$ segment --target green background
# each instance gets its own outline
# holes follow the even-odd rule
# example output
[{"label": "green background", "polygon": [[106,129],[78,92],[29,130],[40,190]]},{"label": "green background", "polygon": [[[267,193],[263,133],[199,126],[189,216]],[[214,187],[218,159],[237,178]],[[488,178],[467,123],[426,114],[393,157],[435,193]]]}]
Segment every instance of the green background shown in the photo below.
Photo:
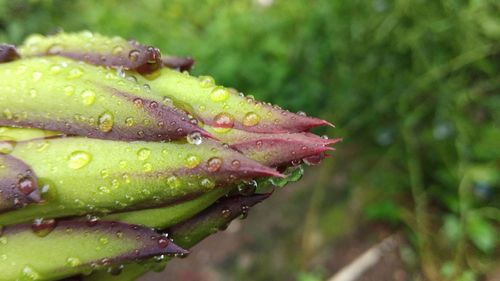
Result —
[{"label": "green background", "polygon": [[[0,41],[20,44],[27,34],[87,30],[130,38],[159,47],[163,53],[192,56],[197,62],[193,74],[210,74],[221,84],[236,88],[259,99],[276,103],[293,111],[303,111],[336,123],[337,129],[320,129],[316,132],[344,138],[332,157],[317,167],[309,168],[303,182],[277,193],[275,197],[286,195],[286,200],[275,199],[275,204],[251,215],[243,232],[256,240],[245,244],[235,253],[212,266],[229,280],[321,280],[331,275],[338,269],[331,261],[345,258],[339,244],[371,246],[386,234],[396,233],[402,240],[398,254],[406,280],[477,280],[485,275],[495,278],[494,271],[499,265],[500,176],[500,2],[493,0],[402,0],[398,1],[382,0],[292,0],[226,1],[220,0],[122,1],[4,1],[0,2]],[[250,257],[250,262],[240,262],[242,253]]]}]

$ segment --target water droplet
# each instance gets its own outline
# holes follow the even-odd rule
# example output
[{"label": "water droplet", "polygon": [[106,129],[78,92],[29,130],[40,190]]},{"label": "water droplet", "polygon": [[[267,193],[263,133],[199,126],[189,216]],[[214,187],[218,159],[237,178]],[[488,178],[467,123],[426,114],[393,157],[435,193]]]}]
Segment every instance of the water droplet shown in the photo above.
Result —
[{"label": "water droplet", "polygon": [[109,243],[109,239],[108,238],[103,236],[104,237],[100,237],[99,240],[99,242],[104,245],[108,244]]},{"label": "water droplet", "polygon": [[230,217],[232,212],[231,211],[230,209],[225,207],[225,208],[222,209],[221,213],[224,218],[228,218]]},{"label": "water droplet", "polygon": [[103,112],[98,118],[98,122],[97,122],[99,130],[102,132],[108,132],[112,130],[114,123],[114,116],[109,112]]},{"label": "water droplet", "polygon": [[34,220],[31,226],[32,230],[36,235],[40,237],[44,237],[48,235],[56,226],[56,221],[53,219],[47,219],[39,218]]},{"label": "water droplet", "polygon": [[197,167],[200,163],[200,161],[201,161],[199,157],[195,155],[188,155],[185,160],[185,166],[188,168],[193,168]]},{"label": "water droplet", "polygon": [[78,169],[82,168],[88,164],[92,159],[92,155],[87,152],[83,151],[74,151],[69,155],[68,160],[68,166],[73,169]]},{"label": "water droplet", "polygon": [[151,150],[147,148],[142,148],[138,150],[137,155],[137,156],[140,161],[144,161],[148,159],[149,158],[151,154]]},{"label": "water droplet", "polygon": [[222,159],[218,157],[212,157],[214,158],[210,158],[207,162],[207,170],[210,172],[218,172],[222,165]]},{"label": "water droplet", "polygon": [[250,112],[246,114],[243,120],[243,125],[248,126],[253,126],[257,125],[260,121],[260,116],[257,114],[253,112]]},{"label": "water droplet", "polygon": [[140,53],[140,51],[134,49],[129,52],[128,57],[130,61],[135,62],[139,59]]},{"label": "water droplet", "polygon": [[108,178],[109,176],[109,171],[106,169],[102,169],[104,170],[101,170],[100,174],[103,179]]},{"label": "water droplet", "polygon": [[233,160],[231,163],[232,167],[236,169],[239,169],[241,166],[241,164],[239,160]]},{"label": "water droplet", "polygon": [[198,132],[192,132],[186,136],[187,140],[188,143],[196,145],[200,145],[202,143],[203,139],[200,133]]},{"label": "water droplet", "polygon": [[226,89],[222,87],[215,87],[210,94],[210,99],[215,102],[221,102],[225,101],[229,98],[230,94],[229,90]]},{"label": "water droplet", "polygon": [[297,115],[302,116],[307,116],[307,114],[306,113],[302,111],[298,111],[297,114]]},{"label": "water droplet", "polygon": [[81,260],[79,258],[75,257],[70,257],[66,259],[66,265],[70,267],[76,267],[80,265],[81,265]]},{"label": "water droplet", "polygon": [[216,132],[223,133],[229,131],[234,125],[234,117],[230,114],[225,112],[217,114],[214,118],[214,129]]},{"label": "water droplet", "polygon": [[115,55],[121,55],[124,50],[122,46],[117,45],[117,46],[114,47],[112,51],[112,54]]},{"label": "water droplet", "polygon": [[7,141],[0,141],[0,154],[8,154],[12,152],[15,146],[15,142]]},{"label": "water droplet", "polygon": [[30,89],[29,92],[29,96],[32,98],[36,97],[38,92],[37,91],[36,89]]},{"label": "water droplet", "polygon": [[36,82],[40,81],[43,75],[41,72],[36,71],[32,73],[32,76],[33,82]]},{"label": "water droplet", "polygon": [[53,44],[48,48],[47,53],[52,55],[56,55],[60,54],[63,50],[64,49],[62,45],[56,43],[54,44]]},{"label": "water droplet", "polygon": [[33,178],[29,176],[26,176],[19,179],[17,186],[20,192],[26,195],[32,194],[31,193],[36,190],[36,186],[35,182]]},{"label": "water droplet", "polygon": [[247,181],[239,185],[238,186],[238,191],[241,195],[245,196],[249,196],[255,193],[256,189],[258,185],[257,181],[253,180],[249,180],[251,181]]},{"label": "water droplet", "polygon": [[40,280],[40,274],[31,267],[29,266],[25,266],[22,270],[22,276],[21,280]]},{"label": "water droplet", "polygon": [[96,226],[99,222],[99,217],[92,215],[88,214],[87,216],[86,214],[86,222],[87,226],[92,227]]},{"label": "water droplet", "polygon": [[149,172],[153,170],[153,167],[151,163],[144,163],[143,166],[143,171],[145,172]]},{"label": "water droplet", "polygon": [[94,104],[96,97],[96,95],[94,91],[90,90],[84,90],[81,95],[83,104],[88,106]]},{"label": "water droplet", "polygon": [[161,249],[165,249],[170,243],[170,240],[169,239],[165,237],[162,237],[158,239],[158,245]]},{"label": "water droplet", "polygon": [[202,179],[200,183],[202,187],[203,187],[207,189],[211,189],[215,187],[215,182],[209,178],[206,178]]},{"label": "water droplet", "polygon": [[75,79],[81,77],[84,73],[84,71],[80,68],[74,68],[70,70],[67,77],[69,79]]},{"label": "water droplet", "polygon": [[137,98],[133,100],[134,105],[138,108],[142,108],[143,106],[143,100],[139,98]]},{"label": "water droplet", "polygon": [[129,117],[125,119],[125,122],[126,126],[130,127],[134,125],[134,119],[130,117]]},{"label": "water droplet", "polygon": [[182,183],[181,183],[180,179],[176,176],[169,176],[171,177],[167,178],[167,183],[170,188],[174,188],[175,189],[180,187]]},{"label": "water droplet", "polygon": [[123,270],[124,266],[125,265],[114,265],[116,266],[112,266],[107,269],[107,271],[110,275],[115,276],[116,276],[120,275]]},{"label": "water droplet", "polygon": [[109,188],[105,186],[100,186],[98,189],[100,193],[107,194],[109,194],[111,192]]},{"label": "water droplet", "polygon": [[64,94],[67,96],[71,96],[73,95],[75,90],[73,86],[68,85],[69,86],[65,86],[63,89]]},{"label": "water droplet", "polygon": [[61,72],[62,68],[60,65],[54,65],[50,67],[49,72],[51,74],[59,74]]},{"label": "water droplet", "polygon": [[199,77],[200,85],[203,88],[207,88],[211,87],[215,85],[215,81],[213,77],[209,76],[201,76]]}]

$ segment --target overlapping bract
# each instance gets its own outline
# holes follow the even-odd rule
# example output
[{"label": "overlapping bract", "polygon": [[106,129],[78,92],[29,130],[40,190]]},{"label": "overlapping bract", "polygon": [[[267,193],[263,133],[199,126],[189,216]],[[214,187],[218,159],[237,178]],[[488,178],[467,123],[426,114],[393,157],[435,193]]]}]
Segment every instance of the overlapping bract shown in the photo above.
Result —
[{"label": "overlapping bract", "polygon": [[[88,32],[70,34],[64,33],[46,37],[39,35],[32,36],[17,51],[11,44],[0,47],[0,73],[3,78],[0,84],[0,147],[0,225],[6,226],[0,239],[0,271],[5,273],[0,280],[53,280],[94,271],[86,280],[104,280],[107,275],[99,270],[109,268],[113,271],[137,260],[165,254],[185,254],[183,247],[188,248],[241,214],[247,212],[249,207],[266,198],[270,194],[258,194],[267,184],[279,182],[279,186],[296,179],[302,161],[312,165],[318,163],[338,140],[315,136],[308,129],[330,123],[323,120],[289,112],[216,84],[210,76],[194,77],[185,72],[193,63],[192,59],[160,55],[159,49],[116,37],[111,38]],[[143,272],[150,269],[146,264],[127,266],[121,280],[133,280],[136,275],[125,272]],[[53,253],[30,253],[36,247],[40,249],[53,248],[58,257],[49,264],[44,260],[52,259]],[[179,243],[178,247],[159,233],[168,233]],[[294,166],[299,169],[283,180]],[[132,243],[129,239],[135,232],[138,238]]]}]

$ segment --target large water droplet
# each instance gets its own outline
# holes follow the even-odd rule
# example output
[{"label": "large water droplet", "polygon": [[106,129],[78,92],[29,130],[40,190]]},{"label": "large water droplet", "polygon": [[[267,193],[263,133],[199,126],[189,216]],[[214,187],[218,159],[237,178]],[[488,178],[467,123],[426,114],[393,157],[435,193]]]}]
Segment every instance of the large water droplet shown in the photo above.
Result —
[{"label": "large water droplet", "polygon": [[46,219],[40,218],[34,220],[31,226],[32,230],[36,235],[40,237],[44,237],[48,235],[56,226],[56,221],[53,219]]},{"label": "large water droplet", "polygon": [[207,162],[207,170],[210,172],[218,172],[222,165],[222,159],[218,157],[212,157],[214,158],[210,158]]},{"label": "large water droplet", "polygon": [[124,48],[123,47],[118,45],[119,46],[115,46],[112,51],[112,54],[115,55],[121,55],[124,50]]},{"label": "large water droplet", "polygon": [[139,59],[140,53],[140,51],[138,50],[131,50],[128,55],[129,60],[133,62],[135,62]]},{"label": "large water droplet", "polygon": [[149,158],[151,154],[151,150],[147,148],[142,148],[138,150],[137,155],[137,156],[140,161],[144,161],[148,159]]},{"label": "large water droplet", "polygon": [[40,280],[40,274],[36,271],[30,266],[26,265],[22,270],[22,279],[20,280]]},{"label": "large water droplet", "polygon": [[40,81],[43,75],[41,72],[36,71],[32,73],[32,76],[33,82],[36,82]]},{"label": "large water droplet", "polygon": [[223,133],[227,132],[233,128],[234,124],[234,117],[230,114],[226,112],[224,112],[217,114],[214,118],[214,130],[219,133]]},{"label": "large water droplet", "polygon": [[221,213],[224,218],[228,218],[230,217],[232,213],[230,209],[225,207],[225,209],[224,207],[221,211]]},{"label": "large water droplet", "polygon": [[215,81],[213,77],[209,76],[201,76],[199,77],[200,85],[203,88],[207,88],[211,87],[215,85]]},{"label": "large water droplet", "polygon": [[199,157],[195,155],[188,155],[185,160],[185,166],[188,168],[194,168],[199,165],[200,161],[201,161]]},{"label": "large water droplet", "polygon": [[189,134],[186,137],[188,143],[196,145],[200,145],[202,143],[203,139],[200,133],[198,132],[193,132]]},{"label": "large water droplet", "polygon": [[0,154],[8,154],[12,152],[14,148],[16,143],[15,142],[7,141],[0,141]]},{"label": "large water droplet", "polygon": [[221,102],[225,101],[229,98],[230,94],[229,90],[226,89],[222,87],[215,87],[210,94],[210,99],[215,102]]},{"label": "large water droplet", "polygon": [[208,178],[203,178],[205,179],[202,179],[200,183],[202,187],[206,188],[207,189],[211,189],[215,187],[215,183],[212,179]]},{"label": "large water droplet", "polygon": [[79,258],[75,257],[70,257],[66,259],[66,265],[70,267],[76,267],[80,265],[81,265],[81,260]]},{"label": "large water droplet", "polygon": [[109,112],[105,112],[99,116],[98,119],[98,127],[101,132],[108,132],[112,130],[114,123],[114,117],[112,113]]},{"label": "large water droplet", "polygon": [[175,189],[180,187],[181,186],[181,182],[179,178],[176,176],[169,176],[171,177],[167,178],[167,183],[170,188],[174,188]]},{"label": "large water droplet", "polygon": [[75,90],[73,86],[69,85],[67,87],[66,85],[63,89],[64,94],[67,96],[71,96],[73,95]]},{"label": "large water droplet", "polygon": [[73,151],[68,157],[68,166],[73,169],[79,169],[85,166],[92,160],[92,156],[88,152],[82,151]]},{"label": "large water droplet", "polygon": [[90,90],[84,90],[81,95],[83,104],[86,105],[91,105],[95,103],[96,95],[94,91]]},{"label": "large water droplet", "polygon": [[257,125],[260,121],[260,116],[257,114],[253,112],[250,112],[246,114],[243,120],[243,125],[248,126],[253,126]]},{"label": "large water droplet", "polygon": [[20,192],[26,195],[32,194],[31,193],[36,190],[36,186],[35,182],[33,178],[29,176],[26,176],[19,179],[17,186]]},{"label": "large water droplet", "polygon": [[84,73],[84,71],[80,68],[77,67],[70,70],[67,77],[69,79],[75,79],[81,77]]}]

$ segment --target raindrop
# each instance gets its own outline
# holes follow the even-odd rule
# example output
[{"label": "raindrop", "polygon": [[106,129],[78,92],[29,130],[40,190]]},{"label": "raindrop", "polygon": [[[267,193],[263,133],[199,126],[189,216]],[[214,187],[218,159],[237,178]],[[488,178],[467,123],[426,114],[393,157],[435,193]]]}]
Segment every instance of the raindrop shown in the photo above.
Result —
[{"label": "raindrop", "polygon": [[71,96],[73,95],[75,90],[73,86],[68,85],[69,86],[65,86],[63,89],[64,94],[67,96]]},{"label": "raindrop", "polygon": [[214,125],[215,129],[225,129],[226,132],[233,128],[234,124],[234,117],[230,114],[225,112],[217,114],[214,118]]},{"label": "raindrop", "polygon": [[169,239],[165,237],[162,237],[158,239],[158,245],[161,249],[165,249],[170,243]]},{"label": "raindrop", "polygon": [[125,119],[125,122],[126,126],[130,127],[134,125],[134,119],[130,117],[129,117]]},{"label": "raindrop", "polygon": [[140,161],[144,161],[148,159],[149,158],[151,154],[151,150],[147,148],[142,148],[137,151],[137,156]]},{"label": "raindrop", "polygon": [[84,90],[81,95],[83,104],[88,106],[94,104],[96,97],[96,95],[94,91],[90,90]]},{"label": "raindrop", "polygon": [[60,65],[54,65],[50,67],[49,72],[51,74],[57,74],[61,72],[62,68]]},{"label": "raindrop", "polygon": [[169,176],[171,177],[167,178],[167,183],[170,188],[179,188],[181,186],[181,182],[179,178],[176,176]]},{"label": "raindrop", "polygon": [[253,112],[250,112],[246,114],[243,120],[243,125],[250,127],[253,126],[257,125],[260,121],[260,116],[257,114]]},{"label": "raindrop", "polygon": [[153,170],[153,167],[151,163],[144,163],[143,167],[143,171],[145,172],[149,172]]},{"label": "raindrop", "polygon": [[185,166],[188,168],[194,168],[199,165],[200,161],[201,161],[199,157],[195,155],[188,155],[185,160]]},{"label": "raindrop", "polygon": [[228,218],[230,217],[232,212],[231,211],[229,208],[225,207],[224,207],[221,212],[221,213],[224,218]]},{"label": "raindrop", "polygon": [[70,267],[76,267],[80,265],[81,265],[81,260],[79,258],[75,257],[70,257],[66,259],[66,265]]},{"label": "raindrop", "polygon": [[40,280],[40,274],[31,267],[27,265],[22,270],[22,276],[21,280]]},{"label": "raindrop", "polygon": [[103,112],[98,118],[98,127],[101,132],[107,132],[111,131],[114,124],[114,116],[109,112]]},{"label": "raindrop", "polygon": [[56,221],[53,219],[47,219],[39,218],[34,220],[31,226],[32,230],[36,235],[40,237],[44,237],[48,235],[56,226]]},{"label": "raindrop", "polygon": [[85,166],[92,160],[92,156],[88,152],[82,151],[74,151],[69,155],[68,160],[68,166],[73,169],[79,169]]},{"label": "raindrop", "polygon": [[116,265],[118,266],[113,266],[108,268],[107,271],[110,275],[115,276],[116,276],[120,275],[123,270],[124,266],[122,265]]},{"label": "raindrop", "polygon": [[134,49],[129,52],[128,57],[130,61],[134,62],[138,61],[140,55],[140,51]]},{"label": "raindrop", "polygon": [[115,46],[112,51],[113,56],[114,55],[118,55],[122,54],[122,53],[124,50],[122,46]]},{"label": "raindrop", "polygon": [[63,46],[59,44],[55,43],[56,44],[53,44],[48,48],[47,53],[51,55],[56,55],[60,54],[63,50]]},{"label": "raindrop", "polygon": [[19,179],[17,187],[18,187],[19,191],[25,195],[29,195],[30,194],[34,191],[36,190],[36,186],[35,182],[33,178],[29,176],[26,176]]},{"label": "raindrop", "polygon": [[207,88],[211,87],[215,85],[215,81],[213,77],[209,76],[200,76],[199,78],[200,82],[200,86],[203,88]]},{"label": "raindrop", "polygon": [[226,89],[222,87],[215,87],[210,94],[210,99],[215,102],[221,102],[225,101],[229,98],[230,94],[229,90]]},{"label": "raindrop", "polygon": [[254,194],[258,185],[257,181],[253,180],[248,181],[244,182],[238,186],[238,191],[241,195],[248,196]]},{"label": "raindrop", "polygon": [[218,172],[222,165],[222,159],[218,157],[212,157],[214,158],[210,158],[207,162],[207,168],[209,172]]},{"label": "raindrop", "polygon": [[82,76],[84,72],[81,68],[75,68],[70,70],[68,75],[68,79],[74,79],[78,78]]},{"label": "raindrop", "polygon": [[215,187],[215,182],[209,178],[205,178],[203,179],[202,179],[200,183],[202,184],[200,185],[207,189],[211,189]]},{"label": "raindrop", "polygon": [[188,143],[196,145],[200,145],[202,143],[203,139],[200,133],[198,132],[192,132],[186,136],[187,140]]},{"label": "raindrop", "polygon": [[233,160],[231,163],[231,164],[235,169],[239,169],[241,165],[240,161],[238,160]]},{"label": "raindrop", "polygon": [[36,82],[40,81],[43,75],[41,72],[36,71],[32,73],[32,76],[33,82]]}]

